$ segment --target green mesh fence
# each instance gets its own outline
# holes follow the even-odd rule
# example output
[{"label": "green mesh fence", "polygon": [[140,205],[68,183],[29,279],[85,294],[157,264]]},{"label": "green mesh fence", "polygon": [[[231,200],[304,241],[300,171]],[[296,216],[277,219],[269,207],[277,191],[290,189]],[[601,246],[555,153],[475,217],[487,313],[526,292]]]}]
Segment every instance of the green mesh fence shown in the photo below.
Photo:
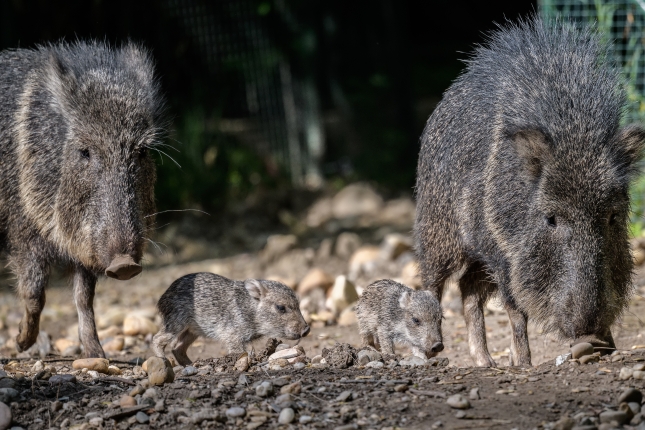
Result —
[{"label": "green mesh fence", "polygon": [[[592,24],[596,26],[603,35],[612,42],[615,59],[622,69],[629,101],[628,108],[623,119],[624,123],[645,122],[645,0],[538,0],[539,10],[542,17],[547,18],[561,17],[581,26]],[[645,223],[645,175],[641,175],[633,185],[631,192],[633,205],[632,232],[636,237],[643,234]]]}]

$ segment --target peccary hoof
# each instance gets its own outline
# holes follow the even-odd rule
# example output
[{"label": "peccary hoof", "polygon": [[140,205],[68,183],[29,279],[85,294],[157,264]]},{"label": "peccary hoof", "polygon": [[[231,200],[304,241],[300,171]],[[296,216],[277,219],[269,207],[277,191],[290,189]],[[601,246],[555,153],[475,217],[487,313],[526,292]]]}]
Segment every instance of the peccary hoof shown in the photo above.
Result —
[{"label": "peccary hoof", "polygon": [[128,255],[121,254],[114,257],[108,268],[106,269],[105,274],[109,277],[120,280],[128,280],[141,273],[142,267],[134,261],[132,257]]}]

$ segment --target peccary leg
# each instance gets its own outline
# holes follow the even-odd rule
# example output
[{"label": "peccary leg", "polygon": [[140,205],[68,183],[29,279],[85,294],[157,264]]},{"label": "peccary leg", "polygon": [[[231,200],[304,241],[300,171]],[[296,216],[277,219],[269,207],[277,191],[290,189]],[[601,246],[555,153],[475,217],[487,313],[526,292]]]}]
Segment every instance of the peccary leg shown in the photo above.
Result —
[{"label": "peccary leg", "polygon": [[378,336],[380,343],[381,348],[381,352],[384,354],[388,354],[392,355],[395,353],[394,350],[394,344],[393,339],[389,337],[383,333],[379,333]]},{"label": "peccary leg", "polygon": [[73,282],[74,286],[74,298],[77,309],[79,321],[78,331],[79,339],[83,345],[85,357],[95,357],[104,358],[105,355],[99,341],[95,323],[95,317],[93,307],[93,302],[97,280],[96,276],[86,270],[82,266],[75,269]]},{"label": "peccary leg", "polygon": [[506,305],[505,308],[509,317],[512,333],[509,362],[510,366],[531,367],[531,360],[529,343],[528,339],[527,326],[528,318],[524,313],[516,309],[510,305]]},{"label": "peccary leg", "polygon": [[152,348],[155,356],[163,358],[165,357],[165,349],[167,345],[173,338],[175,335],[166,331],[162,328],[162,330],[156,334],[153,338],[152,343]]},{"label": "peccary leg", "polygon": [[39,331],[39,326],[40,316],[46,300],[45,293],[45,288],[48,282],[49,274],[49,265],[45,262],[30,253],[12,257],[11,262],[12,268],[18,279],[17,288],[17,292],[23,303],[25,312],[19,326],[19,333],[16,339],[17,348],[19,352],[26,350],[36,342]]},{"label": "peccary leg", "polygon": [[496,365],[489,353],[487,347],[485,324],[483,307],[488,297],[491,285],[486,279],[486,275],[481,265],[477,264],[469,268],[459,282],[463,305],[463,311],[468,333],[469,351],[477,367],[495,367]]},{"label": "peccary leg", "polygon": [[376,334],[372,333],[361,333],[361,336],[362,346],[371,348],[377,351],[380,351],[380,346],[378,342],[378,338]]},{"label": "peccary leg", "polygon": [[189,330],[191,329],[186,329],[182,332],[181,332],[174,343],[173,347],[172,352],[178,364],[185,366],[192,364],[192,361],[188,358],[187,353],[188,348],[198,337]]}]

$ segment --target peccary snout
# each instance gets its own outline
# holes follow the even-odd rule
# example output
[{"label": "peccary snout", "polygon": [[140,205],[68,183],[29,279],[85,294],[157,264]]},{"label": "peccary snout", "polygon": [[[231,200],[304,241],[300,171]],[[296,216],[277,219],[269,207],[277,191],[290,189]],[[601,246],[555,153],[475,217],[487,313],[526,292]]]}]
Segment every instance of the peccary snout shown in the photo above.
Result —
[{"label": "peccary snout", "polygon": [[301,333],[301,337],[305,337],[309,334],[310,330],[310,327],[307,325],[303,331]]},{"label": "peccary snout", "polygon": [[108,268],[106,269],[105,274],[109,277],[120,280],[128,280],[141,273],[142,267],[134,261],[130,255],[121,254],[114,257]]}]

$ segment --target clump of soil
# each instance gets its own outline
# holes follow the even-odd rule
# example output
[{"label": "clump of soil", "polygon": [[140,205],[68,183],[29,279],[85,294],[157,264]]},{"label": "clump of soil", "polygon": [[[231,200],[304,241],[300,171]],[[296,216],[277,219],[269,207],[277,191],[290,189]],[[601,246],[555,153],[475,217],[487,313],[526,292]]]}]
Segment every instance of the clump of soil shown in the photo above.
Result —
[{"label": "clump of soil", "polygon": [[356,364],[357,364],[357,350],[349,344],[345,343],[338,343],[331,349],[324,348],[322,351],[322,355],[328,365],[337,368],[344,369]]},{"label": "clump of soil", "polygon": [[270,355],[274,354],[277,347],[281,342],[279,339],[271,338],[266,341],[265,347],[260,353],[254,356],[254,359],[261,363],[268,361]]}]

